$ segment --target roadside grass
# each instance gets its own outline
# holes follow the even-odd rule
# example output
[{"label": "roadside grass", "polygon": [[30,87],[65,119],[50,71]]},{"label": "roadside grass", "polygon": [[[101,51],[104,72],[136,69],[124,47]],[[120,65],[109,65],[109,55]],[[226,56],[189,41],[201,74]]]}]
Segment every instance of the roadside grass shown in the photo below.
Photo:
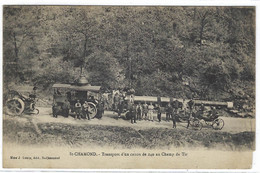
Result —
[{"label": "roadside grass", "polygon": [[102,125],[78,125],[59,123],[38,123],[37,125],[39,130],[36,131],[35,126],[30,122],[21,122],[14,120],[5,119],[3,123],[3,141],[14,142],[21,145],[51,145],[62,146],[79,147],[84,146],[89,147],[94,146],[103,147],[108,146],[114,148],[129,148],[163,149],[181,147],[193,148],[200,147],[208,149],[233,150],[254,150],[255,146],[255,132],[242,132],[234,134],[220,131],[209,131],[205,130],[199,131],[180,129],[152,128],[141,130],[137,130],[131,127],[106,126]]}]

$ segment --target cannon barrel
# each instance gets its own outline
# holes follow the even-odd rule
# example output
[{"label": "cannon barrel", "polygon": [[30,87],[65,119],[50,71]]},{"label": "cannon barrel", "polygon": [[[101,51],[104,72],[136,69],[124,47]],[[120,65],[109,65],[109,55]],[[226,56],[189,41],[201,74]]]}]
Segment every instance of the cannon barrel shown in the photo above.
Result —
[{"label": "cannon barrel", "polygon": [[[199,105],[202,104],[212,106],[223,106],[228,108],[232,108],[233,106],[233,102],[228,102],[212,101],[198,100],[194,100],[195,105]],[[137,102],[152,102],[157,103],[158,101],[158,97],[150,96],[134,96],[134,101]],[[164,97],[160,97],[161,102],[171,102],[171,100],[176,100],[180,102],[184,101],[182,100],[184,99],[176,98]],[[126,96],[126,100],[129,100],[129,96]],[[190,99],[185,99],[188,100]]]}]

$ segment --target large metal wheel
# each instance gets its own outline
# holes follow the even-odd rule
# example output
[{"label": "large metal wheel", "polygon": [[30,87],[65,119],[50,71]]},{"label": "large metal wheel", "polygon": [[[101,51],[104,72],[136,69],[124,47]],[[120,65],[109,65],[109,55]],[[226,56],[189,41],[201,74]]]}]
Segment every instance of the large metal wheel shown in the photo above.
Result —
[{"label": "large metal wheel", "polygon": [[190,121],[190,124],[193,130],[201,130],[203,125],[200,121],[201,120],[195,119],[194,119]]},{"label": "large metal wheel", "polygon": [[39,113],[39,109],[35,108],[37,109],[34,110],[36,115],[40,114]]},{"label": "large metal wheel", "polygon": [[7,114],[12,115],[21,115],[23,113],[25,106],[24,102],[19,98],[14,98],[9,100],[8,100],[6,104],[6,110]]},{"label": "large metal wheel", "polygon": [[95,117],[97,113],[97,109],[95,104],[91,102],[88,102],[89,107],[88,110],[90,118],[94,118]]},{"label": "large metal wheel", "polygon": [[213,129],[217,130],[221,130],[224,126],[224,120],[220,119],[222,118],[218,118],[214,120],[212,124]]}]

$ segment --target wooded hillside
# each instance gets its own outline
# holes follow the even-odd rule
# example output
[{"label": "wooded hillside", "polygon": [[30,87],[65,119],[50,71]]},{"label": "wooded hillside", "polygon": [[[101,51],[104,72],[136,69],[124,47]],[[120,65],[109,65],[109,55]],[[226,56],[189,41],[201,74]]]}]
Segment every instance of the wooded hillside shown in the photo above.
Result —
[{"label": "wooded hillside", "polygon": [[254,103],[255,89],[255,7],[141,7],[81,6],[5,6],[3,17],[3,36],[4,82],[5,88],[11,83],[23,84],[28,83],[38,86],[42,90],[48,90],[53,83],[64,83],[73,82],[79,75],[80,67],[83,66],[83,71],[92,85],[100,85],[106,89],[133,87],[138,95],[165,96],[183,97],[188,98],[194,97],[202,99],[217,100],[225,100],[244,99]]}]

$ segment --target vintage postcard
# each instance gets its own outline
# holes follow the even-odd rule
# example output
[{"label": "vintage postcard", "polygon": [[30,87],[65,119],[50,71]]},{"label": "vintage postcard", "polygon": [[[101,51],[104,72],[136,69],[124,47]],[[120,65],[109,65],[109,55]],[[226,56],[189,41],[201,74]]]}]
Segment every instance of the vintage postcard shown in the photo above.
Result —
[{"label": "vintage postcard", "polygon": [[209,7],[203,6],[71,6],[3,5],[3,159],[3,168],[12,168],[115,169],[250,169],[252,165],[252,158],[255,147],[255,94],[256,8],[252,6],[213,6]]}]

